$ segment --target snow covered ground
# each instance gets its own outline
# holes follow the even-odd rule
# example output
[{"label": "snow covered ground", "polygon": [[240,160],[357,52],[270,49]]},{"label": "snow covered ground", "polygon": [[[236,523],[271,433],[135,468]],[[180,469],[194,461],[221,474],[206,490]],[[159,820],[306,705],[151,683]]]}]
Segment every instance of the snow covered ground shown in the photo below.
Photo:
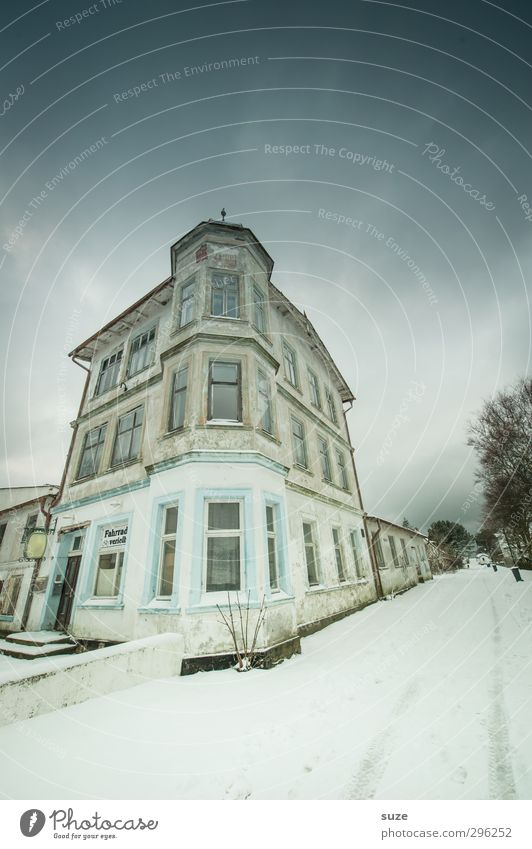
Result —
[{"label": "snow covered ground", "polygon": [[509,571],[479,568],[441,577],[392,600],[380,602],[303,641],[303,654],[271,670],[239,674],[231,670],[152,682],[0,729],[1,797],[19,799],[320,799],[531,799],[532,784],[531,696],[532,573],[523,572],[524,583],[516,583]]}]

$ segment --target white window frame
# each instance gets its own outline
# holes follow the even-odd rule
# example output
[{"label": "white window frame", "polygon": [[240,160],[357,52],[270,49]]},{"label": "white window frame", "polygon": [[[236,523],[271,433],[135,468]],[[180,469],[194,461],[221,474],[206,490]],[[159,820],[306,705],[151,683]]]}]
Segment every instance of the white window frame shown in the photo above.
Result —
[{"label": "white window frame", "polygon": [[[79,457],[76,480],[81,480],[98,474],[101,468],[102,461],[107,433],[107,427],[108,423],[106,422],[96,426],[86,432],[83,438],[81,453]],[[81,475],[82,466],[87,447],[87,441],[90,435],[96,431],[103,431],[96,445],[100,449],[97,464],[93,464],[94,470],[86,474]],[[95,448],[94,444],[91,448]]]},{"label": "white window frame", "polygon": [[[158,564],[155,588],[155,599],[167,600],[171,599],[174,589],[176,569],[177,549],[177,537],[179,518],[179,503],[175,501],[163,504],[162,513],[161,536],[159,547]],[[161,584],[165,543],[172,541],[175,543],[173,570],[172,573],[172,590],[170,594],[164,595],[160,592]],[[165,533],[166,515],[168,510],[174,508],[177,510],[176,521],[176,531],[169,533]]]},{"label": "white window frame", "polygon": [[[280,584],[279,541],[279,504],[266,503],[265,508],[265,518],[267,546],[268,580],[270,590],[273,594],[279,592],[281,588]],[[273,541],[274,567],[274,580],[272,584],[272,570],[270,546],[270,541]],[[268,522],[268,511],[271,510],[273,530],[270,530]]]},{"label": "white window frame", "polygon": [[349,481],[346,462],[345,453],[337,447],[335,449],[337,460],[337,464],[339,475],[340,485],[343,490],[349,491]]},{"label": "white window frame", "polygon": [[[208,396],[207,400],[208,408],[208,414],[207,419],[208,423],[233,424],[243,422],[243,406],[242,383],[242,362],[231,358],[225,359],[220,359],[216,357],[209,360],[208,371]],[[226,365],[237,366],[237,379],[236,383],[237,389],[237,418],[226,419],[216,418],[213,415],[213,386],[218,385],[236,385],[225,381],[213,381],[212,372],[213,365]]]},{"label": "white window frame", "polygon": [[366,577],[366,573],[363,556],[358,544],[358,530],[353,528],[350,532],[351,549],[355,571],[355,573],[358,579],[362,579]]},{"label": "white window frame", "polygon": [[[204,508],[204,525],[203,529],[204,539],[204,555],[202,585],[202,592],[209,598],[219,596],[226,598],[228,592],[240,593],[245,587],[244,561],[245,555],[245,530],[243,526],[244,518],[244,502],[242,498],[219,497],[205,499]],[[228,590],[207,590],[208,576],[208,539],[213,538],[234,538],[239,537],[239,588]],[[226,529],[208,530],[209,504],[225,504],[223,503],[239,504],[239,529]]]},{"label": "white window frame", "polygon": [[311,402],[313,406],[317,409],[321,411],[322,407],[321,397],[321,393],[318,378],[316,374],[309,368],[308,373],[309,385]]},{"label": "white window frame", "polygon": [[346,568],[346,562],[342,536],[342,530],[340,526],[333,526],[332,529],[333,545],[335,557],[335,562],[337,573],[339,583],[346,583],[348,578]]},{"label": "white window frame", "polygon": [[[302,517],[302,526],[303,548],[305,563],[307,585],[310,588],[321,586],[321,575],[319,551],[319,544],[317,532],[317,525],[315,520]],[[311,582],[307,554],[307,546],[312,548],[315,572],[315,582]],[[310,526],[311,536],[311,543],[307,542],[305,538],[305,525]]]},{"label": "white window frame", "polygon": [[284,375],[287,380],[294,388],[299,389],[299,378],[296,351],[284,339],[282,343],[283,355],[283,359]]},{"label": "white window frame", "polygon": [[[306,436],[305,425],[303,421],[291,415],[290,417],[291,421],[291,430],[293,454],[294,465],[303,469],[308,470],[308,454]],[[302,437],[297,437],[301,441],[296,443],[296,438],[294,431],[294,424],[301,426]],[[304,458],[304,463],[301,463],[298,459],[296,446],[301,445]]]},{"label": "white window frame", "polygon": [[252,288],[253,300],[253,322],[259,333],[266,334],[268,329],[267,320],[266,298],[262,289],[254,283]]},{"label": "white window frame", "polygon": [[[118,467],[122,465],[139,459],[141,454],[143,429],[144,425],[144,406],[140,405],[123,414],[119,417],[116,428],[112,454],[111,457],[111,468]],[[128,416],[133,415],[133,426],[130,430],[129,448],[128,457],[121,459],[115,459],[115,454],[118,444],[120,423]],[[133,441],[136,431],[139,431],[138,446],[138,450],[134,453],[130,453],[132,448]],[[138,412],[141,411],[141,419],[140,424],[136,424]]]},{"label": "white window frame", "polygon": [[328,441],[323,437],[318,435],[318,444],[320,459],[320,466],[323,480],[328,483],[333,483],[332,466]]},{"label": "white window frame", "polygon": [[336,406],[333,394],[329,388],[325,386],[325,395],[329,418],[333,424],[338,425],[338,422]]},{"label": "white window frame", "polygon": [[[257,388],[259,412],[259,425],[262,431],[272,436],[274,435],[275,428],[271,384],[269,379],[265,371],[260,366],[257,370],[257,375],[258,383]],[[264,426],[265,414],[267,414],[270,420],[270,430]],[[261,391],[261,385],[266,385],[266,392]],[[262,410],[262,403],[264,399],[264,410]]]},{"label": "white window frame", "polygon": [[[156,336],[157,326],[154,324],[144,331],[136,335],[131,341],[129,346],[128,361],[126,372],[126,377],[129,378],[135,376],[151,366],[155,362]],[[146,358],[144,364],[132,371],[131,366],[133,356],[139,351],[146,349]],[[139,345],[137,350],[133,350],[138,341]],[[145,343],[140,345],[144,337],[146,337]]]},{"label": "white window frame", "polygon": [[[222,270],[217,271],[213,270],[210,274],[210,279],[209,296],[210,300],[209,305],[209,313],[211,317],[219,319],[229,319],[236,320],[240,319],[240,275]],[[236,287],[236,300],[235,315],[229,315],[227,305],[227,294],[228,288],[227,279],[235,279]],[[214,302],[214,293],[216,289],[223,290],[223,311],[220,313],[213,312]],[[214,286],[214,277],[224,278],[224,283],[220,286]]]},{"label": "white window frame", "polygon": [[[124,346],[121,345],[107,356],[102,359],[93,397],[99,397],[118,385],[120,378],[120,374],[122,365]],[[113,369],[116,364],[116,378],[112,384],[106,385],[102,390],[101,384],[105,374]],[[104,367],[107,362],[107,366],[105,369]]]},{"label": "white window frame", "polygon": [[[97,553],[97,558],[92,597],[95,599],[111,599],[115,600],[119,598],[124,574],[124,567],[125,551],[122,547],[120,550],[99,549]],[[115,578],[113,582],[116,592],[110,595],[97,594],[96,590],[97,588],[100,569],[100,562],[103,556],[116,556],[115,567],[114,565],[115,575],[119,571],[118,583]]]},{"label": "white window frame", "polygon": [[[168,432],[182,429],[186,420],[186,411],[188,387],[189,369],[189,364],[187,363],[172,374],[170,400],[170,405],[168,419]],[[184,396],[183,405],[183,422],[177,425],[174,420],[175,399],[178,394]],[[176,390],[176,385],[179,377],[184,371],[186,374],[186,380],[184,385]]]},{"label": "white window frame", "polygon": [[388,541],[393,564],[395,568],[399,568],[400,564],[395,538],[392,534],[388,534]]},{"label": "white window frame", "polygon": [[[195,305],[197,280],[195,274],[181,284],[179,295],[179,312],[178,325],[179,329],[186,326],[195,320]],[[184,299],[184,292],[190,288],[192,293],[192,295]]]}]

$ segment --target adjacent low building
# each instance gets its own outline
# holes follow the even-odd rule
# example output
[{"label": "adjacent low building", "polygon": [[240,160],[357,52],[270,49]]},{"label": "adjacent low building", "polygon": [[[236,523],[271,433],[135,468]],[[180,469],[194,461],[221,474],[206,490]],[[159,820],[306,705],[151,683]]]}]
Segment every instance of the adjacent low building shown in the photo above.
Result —
[{"label": "adjacent low building", "polygon": [[384,519],[368,515],[367,522],[370,540],[378,570],[379,578],[382,589],[384,595],[400,592],[411,587],[420,582],[430,580],[432,576],[428,560],[427,537],[417,530],[412,528],[399,525]]},{"label": "adjacent low building", "polygon": [[36,561],[25,557],[26,542],[35,529],[45,529],[47,524],[47,513],[59,489],[56,485],[0,488],[0,633],[8,633],[22,629],[25,624],[25,614],[28,610],[28,599],[33,595]]}]

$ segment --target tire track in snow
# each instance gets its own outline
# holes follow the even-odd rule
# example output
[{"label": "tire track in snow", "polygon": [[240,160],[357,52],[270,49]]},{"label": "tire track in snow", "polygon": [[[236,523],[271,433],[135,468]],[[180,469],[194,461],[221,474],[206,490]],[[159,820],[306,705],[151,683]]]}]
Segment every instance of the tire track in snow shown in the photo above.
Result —
[{"label": "tire track in snow", "polygon": [[375,797],[378,787],[394,749],[397,735],[396,730],[399,721],[415,700],[418,692],[419,684],[418,680],[410,680],[397,702],[393,711],[393,717],[383,730],[374,736],[363,757],[358,770],[349,783],[344,798],[347,799],[370,799]]},{"label": "tire track in snow", "polygon": [[500,623],[496,608],[492,598],[490,598],[495,625],[493,633],[495,652],[495,661],[489,693],[488,720],[487,726],[488,732],[488,773],[489,795],[490,799],[518,799],[513,771],[511,745],[503,698],[504,690],[504,681],[502,668],[499,661],[502,640],[501,635]]}]

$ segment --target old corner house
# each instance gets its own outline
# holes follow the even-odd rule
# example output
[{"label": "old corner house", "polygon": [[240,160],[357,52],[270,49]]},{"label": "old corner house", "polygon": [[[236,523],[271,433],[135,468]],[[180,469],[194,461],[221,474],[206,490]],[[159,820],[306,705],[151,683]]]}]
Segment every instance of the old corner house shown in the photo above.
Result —
[{"label": "old corner house", "polygon": [[[197,226],[171,247],[171,276],[70,353],[73,360],[87,370],[86,384],[67,461],[62,492],[52,511],[56,522],[53,555],[42,562],[39,579],[46,590],[33,598],[28,628],[67,630],[80,640],[125,641],[171,630],[183,635],[188,658],[228,653],[233,647],[221,620],[216,606],[226,604],[228,592],[249,601],[252,619],[265,596],[268,610],[259,646],[281,656],[298,649],[300,636],[373,601],[382,591],[380,575],[389,566],[377,563],[370,544],[344,411],[354,396],[310,322],[270,281],[274,262],[248,227],[209,220]],[[398,562],[395,589],[417,583],[417,573]]]}]

